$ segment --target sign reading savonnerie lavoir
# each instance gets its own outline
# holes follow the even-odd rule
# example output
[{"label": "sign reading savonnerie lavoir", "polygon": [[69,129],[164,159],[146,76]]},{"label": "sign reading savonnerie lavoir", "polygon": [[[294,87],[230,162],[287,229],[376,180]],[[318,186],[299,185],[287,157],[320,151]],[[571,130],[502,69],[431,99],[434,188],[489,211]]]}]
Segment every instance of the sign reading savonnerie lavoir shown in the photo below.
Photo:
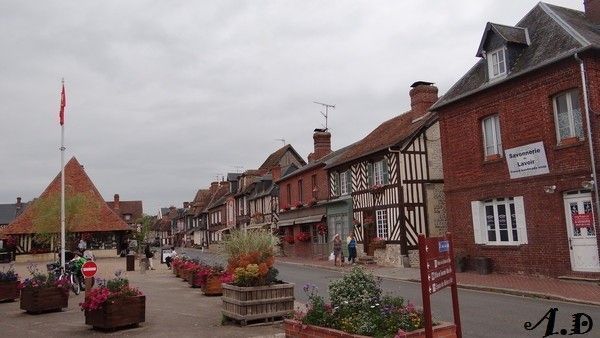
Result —
[{"label": "sign reading savonnerie lavoir", "polygon": [[583,214],[573,214],[572,217],[573,224],[574,228],[591,228],[593,225],[593,218],[592,213],[585,213]]},{"label": "sign reading savonnerie lavoir", "polygon": [[505,154],[509,172],[511,179],[545,174],[549,173],[549,169],[544,147],[543,142],[538,142],[505,150]]},{"label": "sign reading savonnerie lavoir", "polygon": [[462,337],[458,302],[458,296],[455,270],[453,244],[451,235],[448,232],[445,236],[435,237],[425,237],[423,234],[418,236],[419,253],[421,277],[421,282],[425,323],[425,327],[426,337],[432,337],[432,326],[431,303],[430,299],[431,295],[447,287],[451,287],[452,300],[454,317],[456,328],[457,337]]}]

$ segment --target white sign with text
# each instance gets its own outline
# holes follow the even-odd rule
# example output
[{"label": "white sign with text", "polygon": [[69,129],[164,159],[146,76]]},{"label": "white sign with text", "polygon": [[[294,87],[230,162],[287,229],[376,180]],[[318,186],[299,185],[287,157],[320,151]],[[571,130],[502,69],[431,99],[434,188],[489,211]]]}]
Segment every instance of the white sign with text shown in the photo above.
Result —
[{"label": "white sign with text", "polygon": [[530,144],[505,150],[505,154],[511,180],[512,179],[550,173],[544,147],[542,141]]}]

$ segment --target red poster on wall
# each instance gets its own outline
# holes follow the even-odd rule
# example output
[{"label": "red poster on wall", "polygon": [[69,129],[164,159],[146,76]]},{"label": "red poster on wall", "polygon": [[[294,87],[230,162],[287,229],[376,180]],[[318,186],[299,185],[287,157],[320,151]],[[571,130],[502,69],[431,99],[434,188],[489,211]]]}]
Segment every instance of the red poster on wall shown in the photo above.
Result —
[{"label": "red poster on wall", "polygon": [[593,220],[592,213],[586,213],[582,214],[573,214],[572,216],[572,220],[574,228],[585,228],[592,227],[593,225]]}]

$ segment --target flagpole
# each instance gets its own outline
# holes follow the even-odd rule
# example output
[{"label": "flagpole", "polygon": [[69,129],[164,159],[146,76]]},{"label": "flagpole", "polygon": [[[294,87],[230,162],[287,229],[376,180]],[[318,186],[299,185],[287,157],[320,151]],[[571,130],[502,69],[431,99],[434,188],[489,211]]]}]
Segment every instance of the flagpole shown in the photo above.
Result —
[{"label": "flagpole", "polygon": [[[60,217],[61,227],[61,266],[64,272],[65,266],[65,248],[66,244],[65,235],[65,185],[64,162],[64,152],[66,148],[64,146],[64,124],[61,116],[61,145],[60,149],[61,153],[61,213]],[[64,77],[62,80],[63,93],[64,95]],[[65,109],[62,106],[61,109]]]}]

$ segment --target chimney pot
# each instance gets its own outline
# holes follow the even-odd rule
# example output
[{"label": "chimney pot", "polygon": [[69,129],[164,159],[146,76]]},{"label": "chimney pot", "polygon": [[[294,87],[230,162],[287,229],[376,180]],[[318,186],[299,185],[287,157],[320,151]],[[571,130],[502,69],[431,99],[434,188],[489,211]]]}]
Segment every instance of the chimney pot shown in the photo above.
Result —
[{"label": "chimney pot", "polygon": [[[331,152],[331,134],[327,131],[323,129],[315,129],[313,136],[314,144],[314,153],[310,154],[313,156],[308,155],[311,157],[312,161],[316,161],[327,155]],[[310,163],[310,158],[309,161]]]},{"label": "chimney pot", "polygon": [[584,0],[584,4],[585,12],[586,19],[596,24],[600,24],[600,0]]},{"label": "chimney pot", "polygon": [[120,199],[119,194],[114,194],[114,209],[120,209]]},{"label": "chimney pot", "polygon": [[425,115],[430,107],[438,100],[438,88],[430,82],[418,81],[411,85],[412,88],[409,93],[411,100],[411,113],[412,120],[414,120]]},{"label": "chimney pot", "polygon": [[17,205],[20,205],[21,203],[21,199],[22,201],[21,197],[17,197],[16,199],[17,201]]}]

